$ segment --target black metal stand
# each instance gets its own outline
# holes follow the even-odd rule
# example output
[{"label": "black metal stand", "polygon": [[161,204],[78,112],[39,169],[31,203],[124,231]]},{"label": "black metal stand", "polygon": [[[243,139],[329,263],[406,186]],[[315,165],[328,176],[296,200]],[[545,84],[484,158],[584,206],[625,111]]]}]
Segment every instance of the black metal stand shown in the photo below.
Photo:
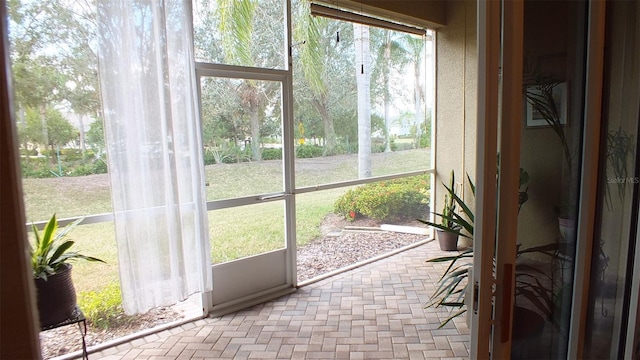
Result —
[{"label": "black metal stand", "polygon": [[82,339],[82,359],[88,360],[88,356],[87,351],[85,338],[87,333],[86,319],[83,313],[77,306],[71,317],[57,324],[47,326],[40,329],[43,331],[49,330],[73,324],[78,324]]}]

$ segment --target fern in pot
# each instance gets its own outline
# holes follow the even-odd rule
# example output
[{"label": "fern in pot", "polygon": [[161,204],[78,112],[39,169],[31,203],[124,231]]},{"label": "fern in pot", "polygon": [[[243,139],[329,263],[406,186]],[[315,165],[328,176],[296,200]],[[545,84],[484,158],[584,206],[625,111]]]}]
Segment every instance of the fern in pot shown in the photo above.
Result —
[{"label": "fern in pot", "polygon": [[76,313],[76,295],[71,276],[72,262],[76,260],[81,260],[104,263],[104,261],[95,257],[87,256],[71,250],[75,242],[70,240],[66,240],[68,233],[84,219],[79,219],[59,230],[55,213],[47,223],[41,233],[33,223],[32,226],[35,240],[30,249],[31,261],[34,279],[37,292],[37,303],[39,312],[41,327],[45,328],[53,326],[73,317]]}]

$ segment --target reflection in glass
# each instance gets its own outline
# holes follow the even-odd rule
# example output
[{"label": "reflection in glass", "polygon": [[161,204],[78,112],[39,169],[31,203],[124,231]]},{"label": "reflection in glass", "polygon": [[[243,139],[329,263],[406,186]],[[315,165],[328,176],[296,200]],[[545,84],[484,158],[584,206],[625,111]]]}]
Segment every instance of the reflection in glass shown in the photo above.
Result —
[{"label": "reflection in glass", "polygon": [[528,201],[522,207],[518,217],[518,227],[515,294],[512,351],[512,359],[550,359],[566,357],[568,342],[575,252],[581,161],[580,154],[583,126],[584,53],[586,26],[584,22],[585,4],[578,2],[546,2],[526,1],[525,5],[523,94],[524,116],[521,144],[521,168],[528,173]]},{"label": "reflection in glass", "polygon": [[[625,292],[630,283],[627,268],[634,239],[634,224],[633,198],[640,181],[636,176],[637,139],[640,103],[640,62],[638,43],[640,30],[637,25],[640,20],[640,4],[636,2],[611,1],[607,9],[607,48],[606,57],[603,111],[602,158],[606,165],[601,171],[599,183],[600,206],[598,210],[596,233],[591,270],[591,277],[585,358],[596,359],[606,359],[621,358],[618,345],[625,336],[621,329],[625,329],[627,320],[624,311]],[[636,301],[625,306],[638,306]]]}]

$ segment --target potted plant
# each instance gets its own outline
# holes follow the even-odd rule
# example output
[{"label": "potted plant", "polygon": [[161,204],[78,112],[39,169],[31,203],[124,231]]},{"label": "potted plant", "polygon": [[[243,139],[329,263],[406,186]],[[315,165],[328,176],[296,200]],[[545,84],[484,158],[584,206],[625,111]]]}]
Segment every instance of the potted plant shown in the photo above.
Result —
[{"label": "potted plant", "polygon": [[40,233],[34,223],[32,226],[35,239],[34,245],[30,247],[30,254],[33,273],[37,294],[37,304],[39,312],[41,327],[46,328],[62,322],[76,315],[76,295],[71,276],[72,262],[79,259],[89,261],[105,262],[103,260],[93,257],[80,254],[70,250],[75,242],[70,240],[65,240],[68,233],[84,219],[79,219],[59,230],[55,213],[47,223]]},{"label": "potted plant", "polygon": [[[428,307],[445,307],[452,308],[454,312],[451,316],[441,323],[441,327],[445,325],[454,318],[461,315],[466,312],[465,305],[469,272],[472,266],[473,252],[473,247],[461,251],[459,254],[448,256],[442,256],[427,260],[427,262],[440,263],[447,263],[449,264],[440,278],[438,282],[438,287],[432,296]],[[453,198],[458,206],[463,210],[464,218],[459,215],[452,217],[464,230],[468,237],[472,239],[474,232],[474,213],[469,205],[453,192],[453,188],[445,186],[448,192]],[[528,173],[524,170],[520,168],[519,195],[518,211],[528,199],[528,188],[525,186],[529,179]],[[467,174],[468,182],[470,186],[472,193],[475,197],[475,185]],[[424,223],[431,225],[435,227],[441,226],[424,220],[418,220]]]},{"label": "potted plant", "polygon": [[[439,242],[440,249],[446,251],[453,251],[458,250],[458,240],[460,236],[466,237],[472,240],[473,232],[473,213],[470,209],[458,195],[456,191],[455,176],[453,169],[450,176],[449,186],[442,183],[446,190],[444,201],[443,209],[441,213],[435,213],[435,215],[440,217],[442,221],[438,224],[427,220],[418,219],[418,221],[436,228],[436,236]],[[475,187],[467,175],[473,193],[475,194]],[[458,205],[461,209],[464,216],[457,213]]]}]

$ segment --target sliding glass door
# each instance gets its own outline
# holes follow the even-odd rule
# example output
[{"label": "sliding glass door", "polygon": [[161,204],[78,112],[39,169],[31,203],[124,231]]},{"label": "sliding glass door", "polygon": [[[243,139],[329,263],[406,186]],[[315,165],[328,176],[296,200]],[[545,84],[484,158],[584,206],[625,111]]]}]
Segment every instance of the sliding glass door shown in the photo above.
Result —
[{"label": "sliding glass door", "polygon": [[638,189],[640,180],[638,176],[638,132],[640,112],[640,11],[640,2],[612,1],[607,5],[606,42],[608,50],[605,56],[601,143],[601,164],[598,179],[598,203],[591,265],[590,286],[586,323],[585,358],[594,359],[637,358],[640,354],[638,343],[638,300],[640,284],[637,268],[639,263],[638,252]]},{"label": "sliding glass door", "polygon": [[601,2],[488,1],[479,3],[480,67],[479,151],[478,211],[473,278],[472,327],[472,358],[529,359],[581,358],[584,344],[584,320],[586,316],[594,232],[593,226],[597,205],[597,177],[599,164],[603,54],[604,7]]}]

